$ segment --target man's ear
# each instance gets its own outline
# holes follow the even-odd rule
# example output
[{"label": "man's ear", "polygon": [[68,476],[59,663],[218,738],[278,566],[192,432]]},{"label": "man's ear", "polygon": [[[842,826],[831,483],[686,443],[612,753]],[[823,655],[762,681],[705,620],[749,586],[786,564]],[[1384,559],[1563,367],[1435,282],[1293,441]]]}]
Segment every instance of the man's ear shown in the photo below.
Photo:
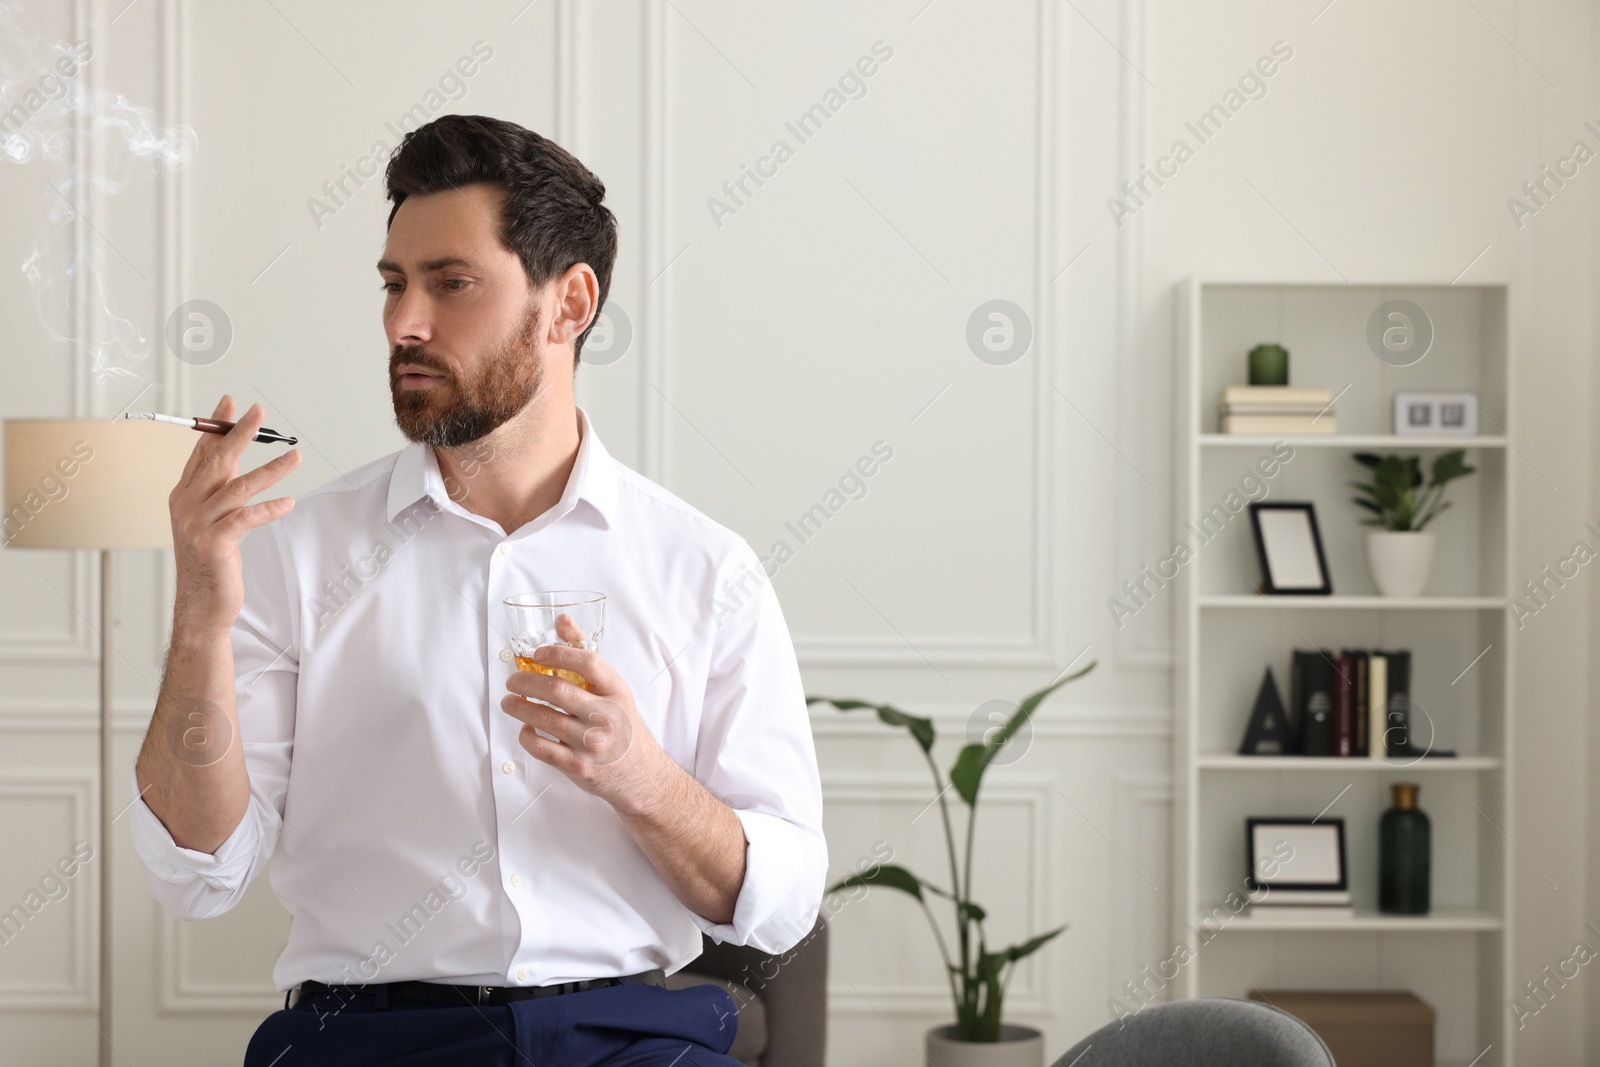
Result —
[{"label": "man's ear", "polygon": [[573,344],[598,314],[598,279],[589,264],[581,262],[572,266],[553,282],[554,296],[554,311],[547,336],[550,344]]}]

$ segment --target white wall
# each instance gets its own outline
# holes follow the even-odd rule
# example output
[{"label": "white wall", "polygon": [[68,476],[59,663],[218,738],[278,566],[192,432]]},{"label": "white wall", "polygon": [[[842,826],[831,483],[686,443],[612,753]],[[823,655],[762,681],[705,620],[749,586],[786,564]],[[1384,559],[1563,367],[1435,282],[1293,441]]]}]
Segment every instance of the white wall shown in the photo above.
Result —
[{"label": "white wall", "polygon": [[[1170,0],[805,5],[778,10],[727,4],[548,0],[445,11],[423,4],[206,5],[164,0],[83,2],[30,8],[20,24],[53,40],[93,35],[88,77],[195,127],[200,146],[192,166],[91,204],[83,239],[106,244],[106,284],[156,349],[128,381],[97,384],[39,324],[30,293],[15,277],[0,293],[15,345],[3,414],[115,413],[146,387],[138,406],[197,412],[222,390],[268,403],[269,424],[301,435],[307,460],[290,487],[302,491],[401,444],[388,413],[375,271],[387,205],[374,178],[318,227],[306,202],[369,150],[476,40],[494,49],[449,109],[505,116],[557,137],[605,179],[623,234],[612,299],[632,320],[633,345],[618,362],[580,371],[579,394],[615,454],[745,535],[763,553],[780,537],[798,549],[776,578],[812,693],[879,698],[938,718],[946,766],[979,704],[1030,692],[1085,650],[1100,668],[1046,707],[1025,758],[991,775],[979,867],[996,940],[1072,924],[1012,985],[1009,1016],[1046,1029],[1052,1056],[1109,1018],[1105,1000],[1166,950],[1170,618],[1160,601],[1117,632],[1104,601],[1171,542],[1170,397],[1172,285],[1182,277],[1509,282],[1514,288],[1521,386],[1511,433],[1526,468],[1518,553],[1526,577],[1567,551],[1591,505],[1593,167],[1519,231],[1504,200],[1581,135],[1596,110],[1590,4],[1177,3]],[[17,844],[0,856],[0,902],[19,896],[69,841],[73,808],[35,778],[41,765],[75,789],[93,781],[94,665],[83,627],[44,579],[70,592],[69,557],[2,555],[0,799]],[[160,915],[119,826],[116,857],[117,1041],[134,1062],[202,1063],[239,1049],[276,998],[267,978],[287,920],[263,881],[229,917],[189,926]],[[1578,583],[1521,634],[1523,694],[1517,801],[1519,970],[1531,977],[1582,933],[1590,756],[1584,754],[1588,587]],[[878,893],[846,909],[834,926],[832,1063],[917,1063],[922,1030],[949,1016],[926,927],[907,902]],[[815,718],[837,872],[886,839],[900,860],[937,879],[941,838],[908,740],[822,708]],[[0,955],[0,1038],[42,1061],[88,1061],[93,1033],[36,978],[94,988],[67,964],[92,935],[92,914],[58,906]],[[118,706],[122,759],[132,761],[158,677],[171,567],[151,555],[119,555]],[[1280,38],[1295,52],[1254,100],[1119,232],[1105,206],[1125,171],[1157,154]],[[212,367],[188,367],[160,350],[170,308],[197,296],[218,302],[233,321],[234,347]],[[979,361],[964,340],[973,309],[997,297],[1024,307],[1035,336],[1027,354],[1004,367]],[[1585,994],[1561,997],[1522,1034],[1523,1063],[1577,1062],[1583,1047]],[[37,168],[6,167],[0,262],[20,263],[47,210]],[[813,540],[800,546],[784,530],[881,438],[895,455]],[[881,39],[894,53],[806,144],[785,128]],[[794,155],[719,227],[705,203],[780,138]],[[61,659],[29,652],[34,634],[60,632]]]}]

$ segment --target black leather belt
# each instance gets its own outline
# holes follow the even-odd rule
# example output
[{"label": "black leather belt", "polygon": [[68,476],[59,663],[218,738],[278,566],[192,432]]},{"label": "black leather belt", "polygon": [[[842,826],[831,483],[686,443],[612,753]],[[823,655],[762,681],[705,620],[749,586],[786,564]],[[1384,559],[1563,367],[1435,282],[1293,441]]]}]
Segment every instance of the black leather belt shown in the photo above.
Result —
[{"label": "black leather belt", "polygon": [[517,987],[460,985],[421,981],[405,981],[367,985],[332,985],[313,980],[303,981],[297,988],[299,998],[309,994],[326,993],[345,998],[360,994],[376,996],[381,1005],[391,998],[457,1006],[470,1005],[501,1005],[517,1001],[544,998],[626,984],[665,985],[665,975],[662,969],[653,969],[638,974],[567,982],[550,985]]}]

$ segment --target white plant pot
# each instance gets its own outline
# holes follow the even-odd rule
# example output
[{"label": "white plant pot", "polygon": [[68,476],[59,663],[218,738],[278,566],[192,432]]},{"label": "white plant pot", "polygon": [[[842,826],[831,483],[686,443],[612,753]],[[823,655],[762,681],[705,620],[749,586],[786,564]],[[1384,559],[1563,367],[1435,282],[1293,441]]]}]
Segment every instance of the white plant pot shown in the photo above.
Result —
[{"label": "white plant pot", "polygon": [[1426,586],[1430,574],[1436,540],[1435,533],[1428,531],[1369,531],[1366,540],[1368,569],[1381,595],[1396,597],[1412,597],[1420,595]]},{"label": "white plant pot", "polygon": [[1031,1027],[1002,1024],[999,1043],[958,1041],[955,1037],[957,1029],[953,1024],[932,1028],[926,1033],[926,1058],[932,1067],[1044,1067],[1044,1044],[1041,1032]]}]

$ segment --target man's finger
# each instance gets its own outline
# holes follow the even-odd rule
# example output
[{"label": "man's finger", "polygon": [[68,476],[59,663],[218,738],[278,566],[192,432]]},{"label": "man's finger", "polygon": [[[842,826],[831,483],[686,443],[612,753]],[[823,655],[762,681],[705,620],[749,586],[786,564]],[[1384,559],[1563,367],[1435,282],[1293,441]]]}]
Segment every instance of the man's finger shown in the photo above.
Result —
[{"label": "man's finger", "polygon": [[578,646],[586,645],[588,639],[586,634],[580,629],[570,615],[563,613],[557,616],[556,625],[557,636],[559,640]]},{"label": "man's finger", "polygon": [[507,678],[507,689],[519,696],[546,702],[580,718],[587,719],[587,707],[600,697],[568,680],[531,671],[514,671]]},{"label": "man's finger", "polygon": [[227,482],[213,494],[213,501],[226,497],[226,506],[231,507],[245,502],[279,482],[297,467],[302,455],[297,449],[290,449],[269,461]]},{"label": "man's finger", "polygon": [[231,463],[237,460],[252,441],[265,419],[265,409],[258,403],[254,403],[244,413],[230,430],[221,437],[217,448],[219,459],[225,463]]},{"label": "man's finger", "polygon": [[241,536],[248,530],[264,524],[284,515],[294,507],[294,497],[281,497],[236,509],[220,521],[218,525],[234,536]]},{"label": "man's finger", "polygon": [[543,704],[527,701],[516,695],[509,694],[502,698],[501,706],[506,712],[529,726],[537,728],[557,738],[563,743],[573,747],[581,746],[586,727],[581,719],[558,711]]},{"label": "man's finger", "polygon": [[202,458],[194,482],[195,487],[204,491],[207,496],[236,476],[239,457],[254,437],[265,418],[264,410],[257,404],[252,404],[226,433],[220,436],[205,433],[205,437],[217,438]]},{"label": "man's finger", "polygon": [[577,772],[577,756],[571,749],[561,743],[552,741],[536,733],[532,727],[525,726],[520,733],[519,742],[526,751],[535,758],[569,776]]},{"label": "man's finger", "polygon": [[[203,462],[217,443],[212,434],[200,433],[179,482],[180,487],[186,487],[190,485]],[[214,410],[211,417],[220,421],[226,421],[231,417],[234,401],[230,395],[224,394]]]},{"label": "man's finger", "polygon": [[628,691],[625,683],[614,667],[597,652],[558,643],[541,646],[535,650],[534,660],[542,665],[574,671],[590,682],[590,692],[606,695],[615,695]]}]

